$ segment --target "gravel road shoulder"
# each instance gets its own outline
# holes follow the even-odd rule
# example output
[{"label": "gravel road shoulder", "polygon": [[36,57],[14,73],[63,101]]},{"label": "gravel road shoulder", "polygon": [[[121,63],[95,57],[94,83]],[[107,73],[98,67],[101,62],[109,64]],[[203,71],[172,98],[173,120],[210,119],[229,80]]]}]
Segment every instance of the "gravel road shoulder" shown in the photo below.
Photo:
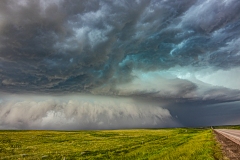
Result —
[{"label": "gravel road shoulder", "polygon": [[240,160],[240,146],[234,142],[230,140],[224,136],[219,133],[215,131],[214,130],[214,135],[215,133],[216,138],[221,145],[222,146],[221,148],[225,156],[229,158],[231,160]]}]

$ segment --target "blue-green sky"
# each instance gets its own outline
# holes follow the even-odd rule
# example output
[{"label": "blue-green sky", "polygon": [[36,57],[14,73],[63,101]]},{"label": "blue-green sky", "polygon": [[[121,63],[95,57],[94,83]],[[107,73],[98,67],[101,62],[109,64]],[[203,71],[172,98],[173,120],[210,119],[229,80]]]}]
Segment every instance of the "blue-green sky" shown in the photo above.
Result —
[{"label": "blue-green sky", "polygon": [[0,0],[0,129],[89,129],[146,128],[220,125],[240,123],[240,45],[240,0],[80,0]]}]

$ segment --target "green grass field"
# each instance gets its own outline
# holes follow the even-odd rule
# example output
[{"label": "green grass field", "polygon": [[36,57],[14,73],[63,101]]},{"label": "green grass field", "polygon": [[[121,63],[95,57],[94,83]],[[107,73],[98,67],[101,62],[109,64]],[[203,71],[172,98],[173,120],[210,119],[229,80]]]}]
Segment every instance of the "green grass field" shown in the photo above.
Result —
[{"label": "green grass field", "polygon": [[208,160],[221,159],[222,155],[218,145],[215,141],[211,129],[144,129],[144,130],[141,129],[137,130],[114,130],[92,131],[68,131],[70,132],[62,131],[0,131],[0,159],[81,159],[125,159],[123,160],[132,159],[150,159],[173,160]]},{"label": "green grass field", "polygon": [[212,128],[217,129],[240,129],[240,125],[227,125],[223,126],[215,126]]}]

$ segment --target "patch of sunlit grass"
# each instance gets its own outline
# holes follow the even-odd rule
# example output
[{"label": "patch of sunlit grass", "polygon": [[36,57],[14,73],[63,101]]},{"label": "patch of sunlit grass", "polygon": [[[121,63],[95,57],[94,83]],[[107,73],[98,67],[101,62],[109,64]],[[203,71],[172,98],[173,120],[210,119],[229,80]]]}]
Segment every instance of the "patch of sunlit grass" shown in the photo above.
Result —
[{"label": "patch of sunlit grass", "polygon": [[78,159],[160,159],[164,160],[187,159],[214,159],[214,153],[217,148],[210,129],[152,129],[147,130],[115,130],[93,131],[73,131],[69,132],[61,131],[0,131],[0,158],[3,159]]}]

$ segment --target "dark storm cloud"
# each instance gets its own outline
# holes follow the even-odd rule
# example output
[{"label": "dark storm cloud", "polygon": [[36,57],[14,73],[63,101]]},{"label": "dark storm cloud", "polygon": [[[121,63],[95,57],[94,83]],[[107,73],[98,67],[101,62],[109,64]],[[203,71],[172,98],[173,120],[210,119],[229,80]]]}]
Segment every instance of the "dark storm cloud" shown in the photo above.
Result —
[{"label": "dark storm cloud", "polygon": [[168,110],[170,111],[172,116],[177,118],[181,123],[184,126],[194,127],[205,126],[226,125],[239,125],[240,122],[239,117],[240,112],[239,105],[239,101],[237,102],[229,102],[221,103],[215,102],[212,104],[207,104],[203,102],[198,103],[192,102],[182,103],[172,104],[168,106]]},{"label": "dark storm cloud", "polygon": [[60,91],[73,92],[90,92],[91,90],[106,84],[114,86],[119,83],[128,82],[134,78],[131,74],[133,69],[147,71],[168,69],[176,65],[185,66],[196,66],[200,68],[206,65],[225,69],[239,66],[239,50],[238,46],[239,36],[239,11],[240,1],[194,1],[190,0],[182,1],[70,1],[56,0],[51,2],[42,0],[23,0],[19,1],[1,1],[0,15],[0,22],[1,82],[1,90],[15,92],[29,91],[44,92],[56,92]]},{"label": "dark storm cloud", "polygon": [[[240,0],[138,0],[133,1],[117,0],[112,1],[104,0],[83,0],[79,1],[73,0],[1,0],[0,5],[0,90],[6,94],[14,93],[21,94],[33,93],[37,96],[45,94],[51,96],[70,94],[76,95],[85,94],[92,97],[91,102],[76,102],[75,106],[88,106],[90,105],[88,117],[94,116],[98,118],[89,119],[89,123],[83,123],[80,127],[77,122],[82,121],[81,115],[68,114],[70,97],[66,102],[29,100],[25,97],[20,100],[12,101],[5,97],[0,100],[0,127],[21,128],[52,128],[56,122],[63,118],[65,129],[70,123],[72,128],[86,128],[90,123],[98,129],[100,122],[104,123],[103,128],[115,128],[110,126],[108,121],[114,119],[120,122],[115,124],[123,127],[140,126],[144,123],[151,126],[156,122],[157,126],[164,126],[165,122],[159,120],[155,121],[156,115],[150,116],[156,108],[158,114],[164,113],[163,118],[179,115],[183,125],[190,125],[190,123],[184,123],[190,119],[183,116],[193,116],[199,111],[202,117],[208,117],[205,113],[209,109],[209,115],[225,104],[240,100],[240,86],[238,81],[240,69]],[[110,98],[117,97],[128,97],[136,101],[130,103],[130,108],[134,108],[131,113],[137,112],[137,116],[127,114],[119,104],[102,104],[107,106],[97,113],[90,114],[92,110],[98,108],[91,105],[92,101],[98,102],[93,95],[104,95]],[[142,109],[132,107],[142,101],[155,106]],[[14,114],[23,110],[33,110],[25,116]],[[120,121],[123,117],[136,120],[130,125],[125,121]],[[191,104],[198,109],[191,113],[187,112]],[[42,121],[49,121],[51,125],[47,126]],[[112,112],[108,112],[108,106],[113,107]],[[155,104],[162,102],[167,103],[163,105]],[[32,124],[32,117],[37,117]],[[216,115],[215,122],[219,119]],[[229,115],[234,112],[230,110]]]}]

